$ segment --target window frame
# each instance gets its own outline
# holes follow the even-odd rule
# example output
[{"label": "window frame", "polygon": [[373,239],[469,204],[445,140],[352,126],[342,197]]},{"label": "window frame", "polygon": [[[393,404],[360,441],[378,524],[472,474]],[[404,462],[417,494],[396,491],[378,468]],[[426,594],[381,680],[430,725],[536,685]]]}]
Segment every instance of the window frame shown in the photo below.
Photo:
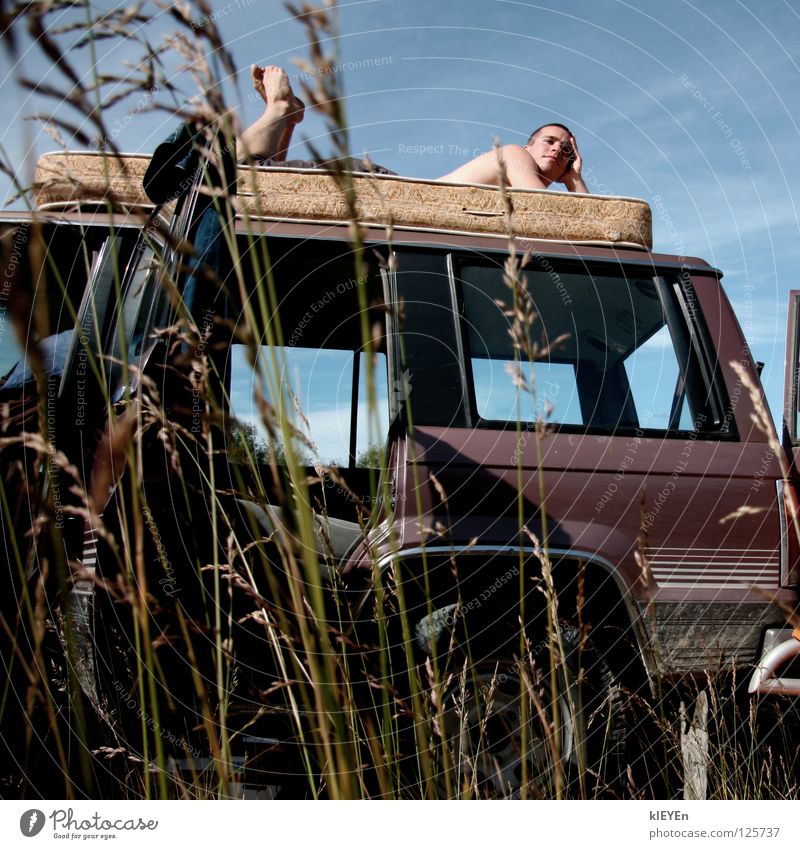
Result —
[{"label": "window frame", "polygon": [[[706,417],[701,426],[695,430],[654,428],[644,428],[626,425],[604,427],[547,422],[547,430],[572,434],[627,437],[638,434],[656,438],[683,439],[689,438],[737,441],[739,437],[733,417],[724,415],[723,411],[728,408],[728,397],[708,329],[699,308],[689,309],[688,300],[698,303],[690,278],[684,270],[659,268],[654,266],[555,257],[543,257],[558,271],[627,279],[652,279],[664,311],[665,321],[679,365],[682,359],[677,344],[681,339],[694,383],[702,383],[702,390],[693,389],[695,401],[702,397],[706,400],[699,406]],[[454,311],[458,317],[458,332],[463,353],[463,371],[469,414],[475,428],[497,430],[515,430],[519,424],[526,426],[536,423],[529,420],[484,419],[478,413],[461,270],[469,265],[493,268],[502,273],[505,255],[496,257],[490,254],[453,254],[447,259],[454,295]]]}]

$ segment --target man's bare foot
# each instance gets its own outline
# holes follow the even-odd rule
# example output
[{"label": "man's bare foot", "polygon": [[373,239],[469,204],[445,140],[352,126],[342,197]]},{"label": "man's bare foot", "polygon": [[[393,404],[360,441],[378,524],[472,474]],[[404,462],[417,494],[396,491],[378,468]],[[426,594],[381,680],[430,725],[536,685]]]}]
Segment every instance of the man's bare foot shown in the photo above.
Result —
[{"label": "man's bare foot", "polygon": [[268,107],[273,109],[293,125],[299,124],[303,120],[305,104],[294,94],[286,72],[278,66],[269,66],[262,68],[254,64],[251,68],[251,75],[254,87],[264,100]]}]

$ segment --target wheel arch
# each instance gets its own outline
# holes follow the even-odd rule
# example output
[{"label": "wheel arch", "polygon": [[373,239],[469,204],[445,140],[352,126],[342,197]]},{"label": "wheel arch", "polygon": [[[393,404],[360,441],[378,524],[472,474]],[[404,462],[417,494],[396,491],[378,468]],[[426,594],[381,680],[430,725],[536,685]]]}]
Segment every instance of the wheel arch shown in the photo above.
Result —
[{"label": "wheel arch", "polygon": [[[552,564],[553,582],[559,605],[559,617],[586,623],[594,640],[604,652],[619,655],[626,667],[622,671],[626,683],[633,688],[651,682],[655,669],[648,631],[637,603],[619,570],[607,559],[592,552],[563,548],[550,548],[547,553]],[[509,564],[519,563],[521,556],[527,559],[541,557],[541,551],[531,546],[478,545],[457,546],[436,545],[415,547],[390,553],[381,558],[378,565],[384,571],[391,570],[398,560],[408,564],[425,559],[429,564],[437,558],[452,563],[454,558],[463,557],[490,559],[495,567],[476,582],[492,587],[491,580]],[[412,620],[412,626],[433,615],[433,620],[446,621],[448,613],[454,608],[454,599],[437,587],[431,608]],[[467,608],[472,603],[461,595],[461,605]],[[642,680],[642,671],[648,681]]]}]

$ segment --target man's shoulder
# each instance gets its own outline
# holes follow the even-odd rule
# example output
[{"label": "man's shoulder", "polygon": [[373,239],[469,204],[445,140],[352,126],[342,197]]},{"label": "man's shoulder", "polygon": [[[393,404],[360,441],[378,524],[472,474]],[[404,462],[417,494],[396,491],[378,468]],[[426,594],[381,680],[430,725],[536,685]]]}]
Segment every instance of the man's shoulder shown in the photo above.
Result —
[{"label": "man's shoulder", "polygon": [[500,150],[504,153],[508,153],[514,155],[529,155],[525,147],[521,145],[517,144],[505,144],[500,147]]}]

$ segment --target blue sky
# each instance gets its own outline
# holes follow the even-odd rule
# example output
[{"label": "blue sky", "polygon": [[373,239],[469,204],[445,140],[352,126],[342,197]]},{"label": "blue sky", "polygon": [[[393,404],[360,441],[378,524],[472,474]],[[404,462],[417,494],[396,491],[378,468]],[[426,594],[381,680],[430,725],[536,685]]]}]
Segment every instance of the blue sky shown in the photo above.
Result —
[{"label": "blue sky", "polygon": [[[655,247],[666,252],[700,256],[725,271],[725,286],[756,357],[766,363],[764,378],[773,413],[781,410],[786,302],[789,289],[799,287],[800,222],[793,192],[800,166],[800,2],[646,0],[634,4],[615,0],[561,0],[557,3],[522,0],[363,0],[340,3],[340,56],[353,153],[369,152],[373,159],[407,176],[436,177],[453,169],[499,137],[504,142],[523,142],[532,128],[553,119],[572,126],[584,158],[584,175],[591,191],[646,198],[654,207]],[[210,4],[237,65],[237,78],[226,82],[226,96],[246,124],[261,111],[249,96],[248,69],[253,62],[285,65],[294,78],[293,58],[309,58],[305,31],[276,0],[227,0]],[[22,121],[23,116],[55,109],[53,101],[31,95],[13,82],[20,72],[44,82],[58,81],[59,74],[35,47],[21,41],[22,63],[13,68],[5,52],[0,64],[6,120],[0,133],[5,158],[19,165],[21,180],[30,179],[36,154],[57,146],[38,124]],[[165,111],[144,112],[133,99],[119,105],[107,120],[123,150],[149,152],[174,123],[167,94],[157,96]],[[97,42],[98,68],[118,73],[138,52],[135,43]],[[327,150],[322,118],[310,113],[297,132],[293,154],[303,157],[305,138]],[[154,42],[174,27],[167,15],[161,12],[146,30]],[[75,67],[88,75],[92,65],[88,49],[70,54]],[[196,92],[187,74],[174,79],[183,102]]]}]

